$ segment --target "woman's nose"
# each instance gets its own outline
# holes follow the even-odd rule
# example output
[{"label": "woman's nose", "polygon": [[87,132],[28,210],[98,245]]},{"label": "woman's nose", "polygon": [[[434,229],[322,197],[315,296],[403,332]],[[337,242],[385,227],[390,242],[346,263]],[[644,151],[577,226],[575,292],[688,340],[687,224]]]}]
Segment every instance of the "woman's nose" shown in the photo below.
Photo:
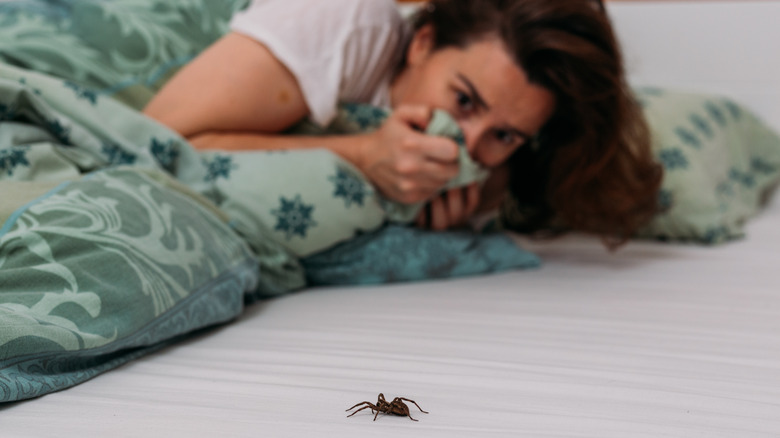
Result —
[{"label": "woman's nose", "polygon": [[461,129],[463,133],[465,144],[471,158],[478,161],[478,153],[479,145],[482,140],[487,129],[486,124],[479,121],[471,119],[472,120],[464,120],[459,123]]}]

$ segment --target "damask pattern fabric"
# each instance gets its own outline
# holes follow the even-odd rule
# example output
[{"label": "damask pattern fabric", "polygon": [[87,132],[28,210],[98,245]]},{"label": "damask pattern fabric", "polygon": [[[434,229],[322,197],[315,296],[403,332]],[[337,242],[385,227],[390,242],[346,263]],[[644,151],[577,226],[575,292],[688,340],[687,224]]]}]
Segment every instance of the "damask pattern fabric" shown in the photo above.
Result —
[{"label": "damask pattern fabric", "polygon": [[[120,103],[103,96],[86,97],[84,92],[66,81],[0,64],[0,194],[0,320],[0,401],[22,400],[72,386],[177,339],[191,331],[233,319],[242,311],[244,301],[300,288],[306,283],[298,261],[270,239],[251,249],[227,223],[227,218],[207,199],[194,190],[206,191],[208,170],[195,150],[174,133]],[[183,181],[204,182],[186,186]]]},{"label": "damask pattern fabric", "polygon": [[[26,399],[74,385],[161,346],[166,342],[197,329],[231,320],[242,312],[245,294],[253,292],[258,285],[258,263],[249,249],[224,222],[191,193],[178,191],[159,181],[170,178],[161,173],[151,174],[132,168],[114,168],[62,184],[16,211],[0,229],[0,393],[0,402]],[[2,191],[19,189],[23,182],[0,181]]]},{"label": "damask pattern fabric", "polygon": [[141,109],[165,81],[177,70],[215,40],[228,31],[228,22],[233,14],[247,5],[250,0],[2,0],[0,4],[0,61],[67,79],[87,89],[85,99],[101,95],[110,95],[135,108]]}]

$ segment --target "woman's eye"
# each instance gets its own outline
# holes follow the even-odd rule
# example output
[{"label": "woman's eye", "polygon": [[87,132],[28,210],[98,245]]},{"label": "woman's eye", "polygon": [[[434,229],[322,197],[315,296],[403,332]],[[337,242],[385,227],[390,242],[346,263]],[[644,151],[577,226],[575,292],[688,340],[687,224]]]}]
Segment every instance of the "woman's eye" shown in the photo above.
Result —
[{"label": "woman's eye", "polygon": [[502,130],[498,130],[495,134],[498,141],[504,145],[509,146],[514,146],[520,143],[519,142],[517,136],[510,132]]},{"label": "woman's eye", "polygon": [[474,104],[473,100],[469,95],[465,93],[460,91],[456,91],[456,96],[458,108],[462,111],[467,112],[471,112],[474,108]]}]

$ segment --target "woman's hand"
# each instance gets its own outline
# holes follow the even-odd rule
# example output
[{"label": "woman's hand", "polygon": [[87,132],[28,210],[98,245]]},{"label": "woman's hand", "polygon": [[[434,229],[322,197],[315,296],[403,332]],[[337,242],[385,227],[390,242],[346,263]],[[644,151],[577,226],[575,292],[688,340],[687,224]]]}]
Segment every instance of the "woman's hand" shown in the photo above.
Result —
[{"label": "woman's hand", "polygon": [[507,164],[491,169],[490,176],[482,184],[474,183],[464,188],[452,189],[437,197],[427,204],[418,216],[415,223],[418,227],[439,230],[465,226],[470,219],[476,214],[489,212],[498,209],[508,193],[508,186],[510,181],[509,168]]},{"label": "woman's hand", "polygon": [[421,228],[426,228],[434,230],[443,230],[456,227],[462,227],[466,225],[468,221],[475,213],[480,203],[480,186],[476,182],[463,188],[455,188],[448,191],[430,201],[421,211],[416,220],[416,225]]},{"label": "woman's hand", "polygon": [[427,135],[421,132],[430,120],[432,113],[430,109],[422,106],[399,106],[378,130],[368,135],[368,141],[364,143],[358,158],[354,161],[374,185],[387,197],[398,202],[410,204],[430,199],[450,180],[458,174],[458,146],[454,141],[448,138]]}]

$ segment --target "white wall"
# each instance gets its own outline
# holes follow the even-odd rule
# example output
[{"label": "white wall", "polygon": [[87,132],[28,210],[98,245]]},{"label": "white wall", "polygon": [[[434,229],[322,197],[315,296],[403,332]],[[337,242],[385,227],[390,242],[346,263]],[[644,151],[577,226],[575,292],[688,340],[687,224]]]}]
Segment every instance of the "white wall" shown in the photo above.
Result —
[{"label": "white wall", "polygon": [[761,1],[739,0],[735,1],[656,1],[614,2],[607,5],[623,47],[631,82],[638,85],[653,85],[724,94],[746,104],[780,131],[780,1]]}]

